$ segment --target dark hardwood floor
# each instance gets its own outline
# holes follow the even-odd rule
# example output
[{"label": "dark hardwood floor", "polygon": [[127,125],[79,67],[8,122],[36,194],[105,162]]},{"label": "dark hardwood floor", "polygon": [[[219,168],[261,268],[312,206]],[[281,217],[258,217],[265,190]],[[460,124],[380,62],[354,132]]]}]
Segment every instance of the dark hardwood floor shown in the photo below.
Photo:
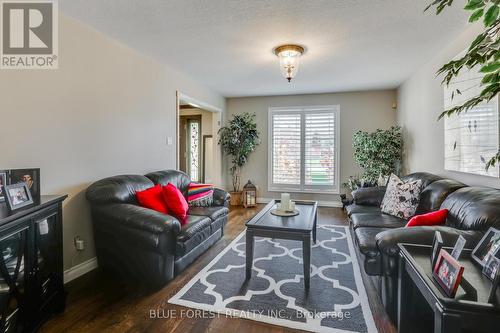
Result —
[{"label": "dark hardwood floor", "polygon": [[[232,208],[229,217],[229,221],[225,229],[224,237],[199,258],[189,267],[161,290],[154,292],[149,292],[140,286],[130,285],[106,275],[98,270],[89,273],[69,283],[66,287],[69,293],[66,311],[54,317],[41,328],[41,332],[177,332],[181,333],[192,332],[237,332],[241,333],[254,332],[300,332],[295,330],[249,320],[222,316],[215,318],[191,318],[179,316],[181,310],[186,309],[180,306],[169,304],[168,299],[175,294],[193,277],[219,253],[239,234],[243,231],[245,222],[258,212],[264,205],[260,205],[255,209]],[[379,332],[390,333],[397,332],[389,320],[370,282],[363,276],[372,312]],[[345,213],[340,208],[319,208],[318,224],[347,225],[347,220]],[[150,319],[150,311],[155,309],[176,310],[178,315],[173,318]]]}]

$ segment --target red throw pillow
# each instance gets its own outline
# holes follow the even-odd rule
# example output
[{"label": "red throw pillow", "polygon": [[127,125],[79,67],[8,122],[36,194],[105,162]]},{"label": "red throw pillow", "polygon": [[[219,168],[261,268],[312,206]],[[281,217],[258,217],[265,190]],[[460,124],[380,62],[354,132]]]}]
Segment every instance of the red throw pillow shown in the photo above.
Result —
[{"label": "red throw pillow", "polygon": [[448,209],[444,209],[432,212],[424,214],[413,216],[406,225],[406,227],[421,226],[443,225],[446,221],[448,214]]},{"label": "red throw pillow", "polygon": [[142,191],[138,191],[135,193],[138,202],[140,206],[151,209],[168,215],[168,209],[163,196],[161,185],[157,185],[150,188]]},{"label": "red throw pillow", "polygon": [[180,219],[181,224],[185,224],[186,220],[187,212],[189,208],[188,204],[185,198],[178,188],[170,183],[162,188],[163,193],[163,197],[166,204],[170,213]]}]

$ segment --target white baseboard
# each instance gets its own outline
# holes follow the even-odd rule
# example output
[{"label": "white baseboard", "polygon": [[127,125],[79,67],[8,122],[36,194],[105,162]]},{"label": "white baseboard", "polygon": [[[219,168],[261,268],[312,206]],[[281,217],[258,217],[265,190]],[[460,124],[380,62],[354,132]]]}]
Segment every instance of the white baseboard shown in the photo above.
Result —
[{"label": "white baseboard", "polygon": [[91,271],[97,268],[98,266],[97,258],[95,257],[88,260],[70,268],[64,272],[64,282],[65,284]]},{"label": "white baseboard", "polygon": [[[318,206],[323,207],[331,207],[340,208],[343,206],[341,202],[339,201],[318,201]],[[257,203],[261,204],[265,204],[270,202],[270,201],[274,199],[270,198],[257,198]]]}]

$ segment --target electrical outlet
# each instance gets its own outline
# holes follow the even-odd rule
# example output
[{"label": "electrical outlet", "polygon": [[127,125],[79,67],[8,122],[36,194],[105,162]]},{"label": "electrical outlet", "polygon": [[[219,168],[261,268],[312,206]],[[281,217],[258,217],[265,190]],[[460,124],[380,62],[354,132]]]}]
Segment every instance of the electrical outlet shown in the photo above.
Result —
[{"label": "electrical outlet", "polygon": [[75,236],[74,241],[74,245],[77,251],[83,251],[85,248],[84,240],[79,236]]}]

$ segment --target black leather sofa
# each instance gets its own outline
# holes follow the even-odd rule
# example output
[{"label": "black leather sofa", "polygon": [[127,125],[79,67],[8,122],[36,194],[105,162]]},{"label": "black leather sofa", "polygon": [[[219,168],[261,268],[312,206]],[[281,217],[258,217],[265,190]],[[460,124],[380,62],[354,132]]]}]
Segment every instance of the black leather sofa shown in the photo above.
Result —
[{"label": "black leather sofa", "polygon": [[486,230],[490,227],[500,228],[500,190],[491,188],[475,187],[470,187],[458,181],[447,179],[428,173],[414,173],[401,178],[406,181],[418,179],[422,180],[422,190],[416,214],[420,214],[446,208],[450,211],[445,226],[425,226],[404,228],[407,221],[381,212],[380,205],[385,192],[385,187],[365,188],[353,191],[353,204],[346,207],[349,218],[351,233],[355,243],[358,255],[363,263],[365,272],[370,276],[390,317],[395,321],[397,308],[397,296],[398,260],[399,256],[398,243],[409,243],[431,245],[435,231],[439,230],[443,238],[444,246],[453,246],[460,234],[467,240],[466,247],[473,248],[481,238]]},{"label": "black leather sofa", "polygon": [[216,188],[214,192],[214,201],[212,207],[194,207],[189,209],[187,219],[188,223],[182,226],[175,217],[138,206],[134,192],[149,188],[157,184],[165,185],[171,183],[175,185],[186,195],[190,179],[185,173],[174,170],[167,170],[150,173],[144,176],[138,175],[123,175],[106,178],[92,184],[86,191],[86,196],[91,205],[91,209],[96,250],[99,266],[105,270],[118,274],[128,279],[133,279],[154,288],[158,288],[164,285],[203,253],[221,237],[228,217],[228,208],[230,196],[226,191]]}]

